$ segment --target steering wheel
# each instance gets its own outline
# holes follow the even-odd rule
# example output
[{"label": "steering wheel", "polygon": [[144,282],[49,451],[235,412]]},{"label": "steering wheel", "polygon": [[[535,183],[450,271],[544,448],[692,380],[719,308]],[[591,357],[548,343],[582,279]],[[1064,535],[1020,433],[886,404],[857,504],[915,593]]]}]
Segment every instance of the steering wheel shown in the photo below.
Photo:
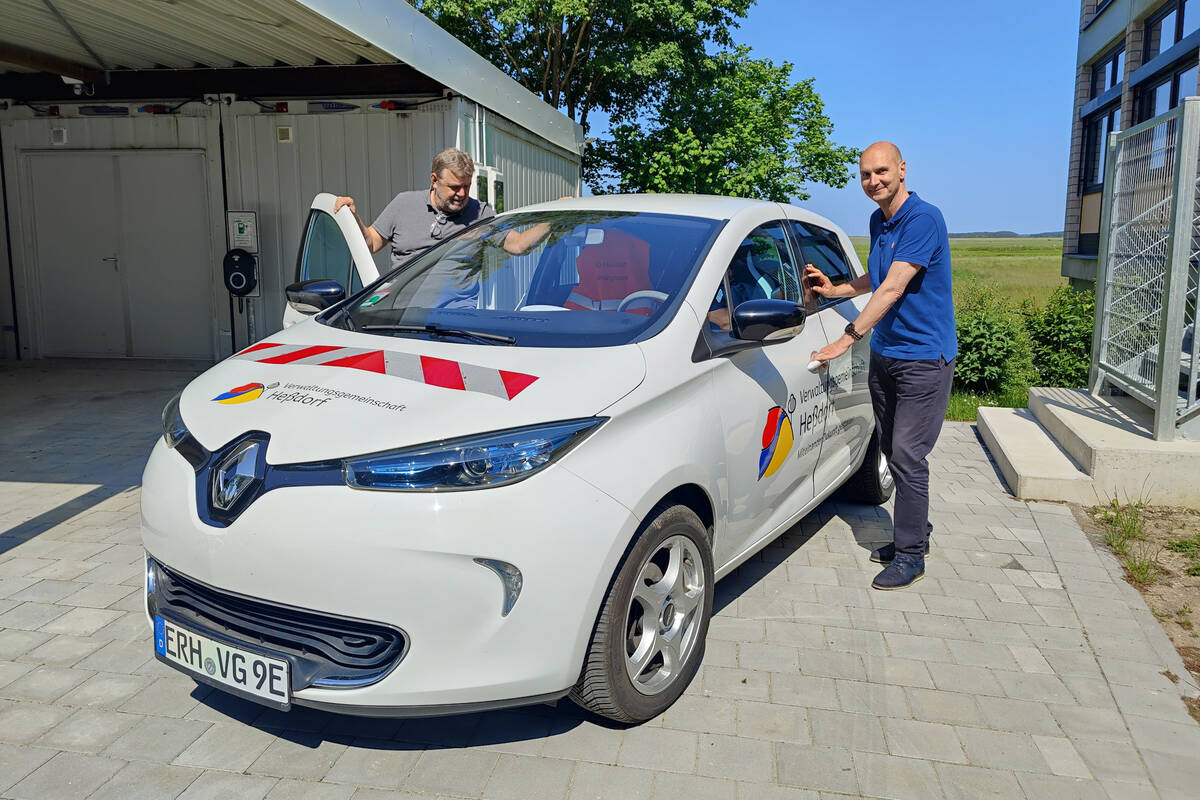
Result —
[{"label": "steering wheel", "polygon": [[654,300],[661,304],[668,300],[668,295],[663,292],[652,290],[644,290],[631,293],[623,298],[617,306],[617,311],[625,311],[628,306],[640,299],[649,299]]},{"label": "steering wheel", "polygon": [[521,311],[542,312],[545,311],[564,311],[569,310],[562,306],[543,304],[531,304],[520,307],[516,310]]}]

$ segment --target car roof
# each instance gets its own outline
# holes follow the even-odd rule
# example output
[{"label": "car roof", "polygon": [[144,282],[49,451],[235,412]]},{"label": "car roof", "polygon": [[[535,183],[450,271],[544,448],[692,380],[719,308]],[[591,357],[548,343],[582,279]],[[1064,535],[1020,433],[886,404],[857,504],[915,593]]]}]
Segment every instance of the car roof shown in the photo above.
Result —
[{"label": "car roof", "polygon": [[525,206],[505,213],[516,213],[547,210],[599,210],[670,214],[725,220],[730,220],[739,213],[762,207],[777,209],[782,205],[790,210],[789,217],[812,222],[827,227],[837,228],[831,221],[817,214],[797,206],[747,198],[691,194],[622,194],[576,197]]}]

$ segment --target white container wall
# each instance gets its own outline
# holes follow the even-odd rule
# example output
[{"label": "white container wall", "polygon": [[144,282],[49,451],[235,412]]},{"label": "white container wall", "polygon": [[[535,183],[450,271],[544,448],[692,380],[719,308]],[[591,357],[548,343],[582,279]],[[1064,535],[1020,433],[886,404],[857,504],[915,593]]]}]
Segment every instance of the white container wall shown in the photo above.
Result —
[{"label": "white container wall", "polygon": [[[257,211],[260,236],[259,272],[261,297],[255,308],[255,339],[260,339],[281,327],[285,287],[294,281],[297,251],[313,196],[323,191],[354,196],[361,219],[369,225],[397,192],[427,186],[431,157],[447,146],[447,102],[432,103],[412,112],[381,111],[370,107],[378,100],[349,99],[341,102],[359,107],[351,111],[308,114],[306,101],[289,101],[289,113],[266,112],[255,103],[235,102],[226,111],[226,166],[229,209]],[[376,255],[378,265],[386,265],[386,251]]]},{"label": "white container wall", "polygon": [[[126,309],[123,337],[114,335],[106,351],[71,351],[46,336],[46,319],[54,320],[53,298],[59,286],[48,278],[57,265],[39,263],[38,242],[46,249],[51,224],[71,232],[74,221],[33,212],[40,195],[44,209],[74,197],[68,185],[56,194],[34,191],[30,158],[46,152],[113,153],[113,188],[81,186],[80,191],[94,192],[102,210],[107,192],[124,225],[136,226],[124,218],[136,214],[136,199],[120,197],[124,185],[154,188],[161,214],[177,208],[179,218],[192,218],[198,199],[207,211],[194,223],[206,232],[200,244],[189,238],[193,259],[186,267],[180,262],[177,241],[143,241],[134,249],[142,260],[160,251],[163,292],[171,290],[174,269],[205,274],[200,284],[189,282],[209,320],[202,349],[192,346],[187,356],[217,360],[281,328],[285,287],[295,280],[296,256],[311,200],[319,191],[352,195],[363,221],[370,224],[397,192],[427,187],[432,156],[448,146],[466,147],[479,162],[501,173],[506,209],[580,193],[579,158],[472,102],[457,98],[438,100],[404,112],[371,108],[379,99],[287,100],[287,111],[276,111],[275,100],[257,102],[213,95],[209,105],[196,101],[167,116],[137,113],[138,103],[116,103],[128,108],[128,116],[82,116],[78,104],[60,104],[60,117],[41,116],[21,105],[0,113],[16,305],[22,358],[58,355],[161,357],[170,353],[140,351],[147,322],[135,319],[137,308]],[[225,211],[256,211],[259,237],[258,292],[234,311],[231,337],[229,296],[223,285],[221,259],[227,249]],[[134,152],[187,150],[202,161],[200,184],[181,188],[178,178],[162,178],[170,186],[157,187],[140,166],[157,162],[122,156]],[[0,248],[0,357],[16,356],[12,316],[5,248]],[[65,168],[57,172],[39,160],[38,175],[63,176],[55,182],[89,181],[71,166],[83,162],[61,159]],[[114,249],[113,255],[85,252],[76,260],[101,262],[114,271],[122,255],[110,239],[93,247]],[[116,292],[128,307],[144,302],[144,292]],[[330,112],[324,104],[340,102],[354,108]],[[381,269],[389,264],[386,249],[375,256]],[[77,258],[54,251],[42,259]],[[90,277],[87,267],[75,266],[81,276]]]},{"label": "white container wall", "polygon": [[[128,108],[128,116],[83,116],[74,105],[61,105],[62,117],[38,116],[28,107],[17,106],[0,115],[12,266],[22,358],[93,353],[87,351],[45,352],[47,326],[61,316],[62,306],[56,303],[53,280],[70,269],[85,277],[93,273],[113,283],[111,297],[126,305],[116,316],[124,318],[124,345],[108,355],[160,357],[162,352],[141,352],[133,341],[145,341],[145,331],[130,331],[129,326],[146,323],[136,300],[143,287],[130,285],[131,275],[162,275],[164,292],[170,291],[172,271],[184,259],[189,265],[189,284],[208,288],[190,302],[199,303],[209,330],[193,332],[192,343],[180,353],[212,361],[219,352],[219,327],[227,327],[220,267],[224,244],[217,106],[194,102],[182,107],[177,114],[159,116],[137,113],[138,104],[114,104]],[[176,252],[177,243],[157,225],[138,225],[141,208],[170,216],[170,186],[154,187],[153,193],[137,189],[152,158],[124,159],[124,177],[106,183],[107,188],[82,184],[79,188],[101,209],[107,204],[120,208],[128,229],[115,239],[100,241],[106,231],[89,229],[86,220],[55,217],[55,206],[46,204],[58,187],[42,187],[33,179],[35,158],[40,174],[62,174],[63,182],[76,178],[69,170],[57,173],[53,163],[77,160],[80,154],[115,156],[158,153],[194,153],[201,168],[190,181],[189,214],[201,216],[186,259]],[[64,237],[78,246],[73,263],[40,263],[37,243]],[[105,253],[89,253],[88,245],[105,249]],[[78,318],[73,324],[86,327],[90,320]],[[196,284],[195,269],[205,273]],[[129,197],[119,196],[122,185]]]},{"label": "white container wall", "polygon": [[580,154],[569,154],[558,148],[541,141],[535,136],[505,119],[490,113],[486,116],[487,134],[486,156],[492,163],[486,164],[498,169],[502,173],[505,184],[505,209],[510,210],[522,206],[554,199],[564,196],[578,196],[581,192],[580,167]]}]

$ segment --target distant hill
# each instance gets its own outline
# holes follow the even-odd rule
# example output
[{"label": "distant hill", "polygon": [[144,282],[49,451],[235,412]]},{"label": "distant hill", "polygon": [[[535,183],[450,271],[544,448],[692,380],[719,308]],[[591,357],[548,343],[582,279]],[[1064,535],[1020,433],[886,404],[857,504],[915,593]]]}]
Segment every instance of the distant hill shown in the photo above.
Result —
[{"label": "distant hill", "polygon": [[949,233],[949,238],[1057,238],[1061,238],[1064,231],[1046,232],[1027,234],[1021,234],[1011,231],[985,231],[983,232]]}]

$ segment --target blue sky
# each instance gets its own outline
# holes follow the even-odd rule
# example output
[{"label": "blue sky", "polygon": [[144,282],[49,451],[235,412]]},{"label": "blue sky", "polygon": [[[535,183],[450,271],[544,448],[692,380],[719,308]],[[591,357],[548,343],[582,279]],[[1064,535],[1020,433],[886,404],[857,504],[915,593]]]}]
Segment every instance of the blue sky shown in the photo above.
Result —
[{"label": "blue sky", "polygon": [[[968,0],[912,0],[892,3],[881,0],[757,0],[734,37],[753,48],[757,56],[794,63],[793,80],[812,77],[834,125],[834,141],[861,148],[880,138],[898,143],[908,165],[908,187],[942,209],[950,231],[1013,230],[1022,233],[1060,230],[1063,224],[1079,13],[1078,0],[1010,0],[1001,4]],[[853,179],[843,190],[813,185],[805,206],[834,220],[851,234],[865,234],[869,213],[875,208]]]}]

